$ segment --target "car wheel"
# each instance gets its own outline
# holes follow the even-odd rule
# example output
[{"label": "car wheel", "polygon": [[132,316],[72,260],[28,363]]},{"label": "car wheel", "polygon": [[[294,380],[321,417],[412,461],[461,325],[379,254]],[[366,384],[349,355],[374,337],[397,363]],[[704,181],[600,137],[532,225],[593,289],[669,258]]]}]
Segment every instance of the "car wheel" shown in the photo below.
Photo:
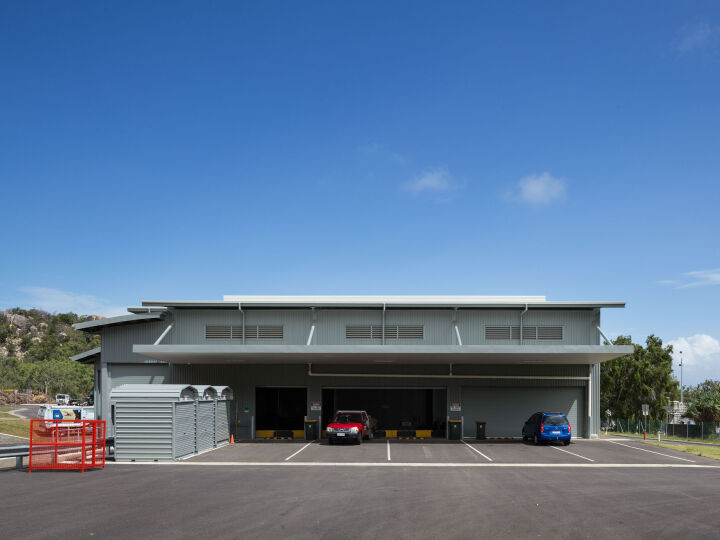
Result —
[{"label": "car wheel", "polygon": [[536,434],[533,438],[533,441],[535,445],[540,445],[540,439],[539,439]]},{"label": "car wheel", "polygon": [[334,444],[334,440],[332,439],[328,439],[328,445],[332,445]]},{"label": "car wheel", "polygon": [[358,445],[362,444],[363,437],[361,433],[357,438],[357,443]]}]

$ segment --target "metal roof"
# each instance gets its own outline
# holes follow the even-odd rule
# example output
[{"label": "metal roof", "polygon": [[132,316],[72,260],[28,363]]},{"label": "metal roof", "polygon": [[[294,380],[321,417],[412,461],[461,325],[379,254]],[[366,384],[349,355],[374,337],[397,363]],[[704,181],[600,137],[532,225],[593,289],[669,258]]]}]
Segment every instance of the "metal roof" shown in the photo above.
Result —
[{"label": "metal roof", "polygon": [[98,347],[70,357],[70,360],[78,362],[84,364],[94,364],[96,360],[100,358],[101,351],[101,347]]},{"label": "metal roof", "polygon": [[362,345],[156,345],[134,344],[132,352],[173,364],[301,364],[354,363],[358,364],[393,363],[510,364],[594,364],[632,353],[634,348],[629,346],[583,345]]},{"label": "metal roof", "polygon": [[176,384],[124,384],[112,389],[111,394],[111,399],[120,398],[142,398],[165,399],[180,399],[192,395],[194,400],[200,394],[194,385]]},{"label": "metal roof", "polygon": [[73,326],[76,330],[80,330],[88,332],[92,332],[100,330],[105,327],[132,324],[152,320],[160,320],[164,318],[166,312],[162,311],[160,312],[156,312],[137,314],[131,314],[120,316],[101,319],[74,324]]},{"label": "metal roof", "polygon": [[527,306],[531,308],[562,308],[566,309],[609,308],[618,308],[625,307],[625,302],[591,301],[571,301],[557,302],[547,301],[546,296],[490,296],[468,295],[407,295],[329,296],[321,295],[307,296],[229,295],[225,295],[222,301],[149,300],[142,301],[142,308],[131,308],[136,310],[153,307],[198,308],[221,308],[236,309],[240,307],[266,307],[270,308],[291,307],[317,307],[352,308],[365,307],[380,308],[384,306],[390,308],[521,308]]}]

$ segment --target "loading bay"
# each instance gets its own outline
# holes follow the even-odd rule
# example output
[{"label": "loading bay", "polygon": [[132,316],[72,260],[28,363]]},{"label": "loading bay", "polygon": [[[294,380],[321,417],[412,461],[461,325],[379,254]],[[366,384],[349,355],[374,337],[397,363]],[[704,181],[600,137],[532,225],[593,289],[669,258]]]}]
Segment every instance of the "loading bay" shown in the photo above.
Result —
[{"label": "loading bay", "polygon": [[[297,441],[239,442],[176,463],[158,464],[110,463],[104,471],[76,473],[0,471],[3,488],[2,533],[3,538],[85,537],[110,538],[183,538],[192,536],[222,538],[273,538],[289,536],[296,538],[447,538],[508,537],[621,538],[674,537],[717,538],[720,531],[719,493],[720,465],[717,461],[621,438],[577,441],[569,446],[536,446],[516,441],[372,440],[357,446]],[[42,493],[72,493],[69,504],[42,503]],[[43,527],[36,527],[40,504]]]}]

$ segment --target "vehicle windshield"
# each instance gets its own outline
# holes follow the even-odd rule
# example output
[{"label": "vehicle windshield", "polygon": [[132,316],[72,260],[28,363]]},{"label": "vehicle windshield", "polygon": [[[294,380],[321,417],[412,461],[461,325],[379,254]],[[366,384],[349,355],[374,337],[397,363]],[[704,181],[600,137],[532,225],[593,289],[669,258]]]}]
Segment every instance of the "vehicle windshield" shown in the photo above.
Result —
[{"label": "vehicle windshield", "polygon": [[335,416],[331,421],[331,423],[338,423],[342,424],[355,423],[360,423],[362,422],[360,413],[342,413]]},{"label": "vehicle windshield", "polygon": [[551,426],[563,426],[569,424],[565,415],[551,415],[543,417],[543,424]]}]

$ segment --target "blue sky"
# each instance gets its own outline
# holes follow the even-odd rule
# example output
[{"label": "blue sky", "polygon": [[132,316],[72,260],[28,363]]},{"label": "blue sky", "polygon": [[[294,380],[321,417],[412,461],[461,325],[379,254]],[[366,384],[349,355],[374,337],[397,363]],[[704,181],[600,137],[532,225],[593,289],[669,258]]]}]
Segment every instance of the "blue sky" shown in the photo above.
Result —
[{"label": "blue sky", "polygon": [[543,294],[553,300],[626,300],[628,309],[604,312],[604,330],[642,340],[651,332],[681,345],[686,355],[685,382],[720,376],[720,250],[718,246],[720,187],[720,7],[714,2],[632,2],[590,6],[569,2],[439,4],[414,2],[350,3],[108,3],[4,2],[0,7],[0,175],[4,239],[0,272],[0,305],[113,314],[146,298],[220,299],[223,294]]}]

